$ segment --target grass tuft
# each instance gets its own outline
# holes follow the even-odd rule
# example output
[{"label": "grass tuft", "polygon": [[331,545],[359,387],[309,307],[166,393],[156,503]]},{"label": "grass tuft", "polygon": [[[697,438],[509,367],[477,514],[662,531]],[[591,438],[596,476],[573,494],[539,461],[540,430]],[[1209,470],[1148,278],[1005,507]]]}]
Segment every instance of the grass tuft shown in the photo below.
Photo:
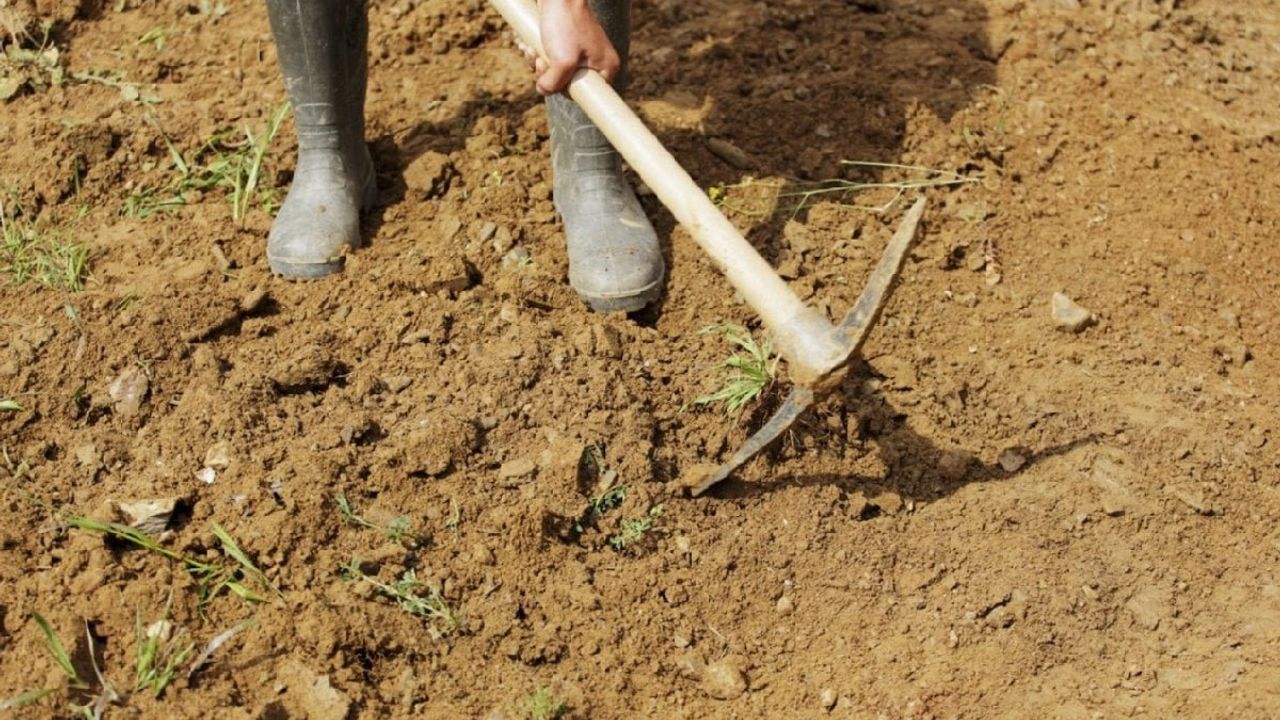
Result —
[{"label": "grass tuft", "polygon": [[75,515],[67,515],[66,520],[71,526],[105,535],[160,555],[181,564],[197,582],[198,606],[201,610],[226,591],[250,603],[265,602],[266,597],[244,584],[248,580],[253,580],[265,591],[281,595],[279,591],[241,549],[231,536],[217,523],[212,524],[212,531],[221,543],[223,554],[234,561],[234,565],[200,560],[162,546],[155,539],[135,528],[117,523],[106,523]]},{"label": "grass tuft", "polygon": [[735,413],[759,397],[772,380],[776,370],[777,361],[768,340],[757,342],[746,328],[731,322],[718,325],[710,326],[698,332],[702,335],[717,335],[737,348],[723,363],[722,385],[719,390],[693,399],[690,404],[702,406],[723,402],[727,413]]},{"label": "grass tuft", "polygon": [[335,505],[343,519],[350,524],[379,531],[389,540],[399,543],[409,549],[414,549],[420,547],[426,543],[426,538],[413,530],[411,521],[407,515],[399,515],[385,525],[378,525],[359,514],[344,494],[339,494],[334,497]]},{"label": "grass tuft", "polygon": [[513,710],[512,714],[521,720],[558,720],[566,715],[568,711],[568,705],[549,688],[541,687],[534,692],[524,698]]},{"label": "grass tuft", "polygon": [[177,676],[178,672],[194,652],[194,645],[187,637],[184,629],[174,631],[169,619],[172,600],[170,595],[160,619],[144,627],[139,613],[135,618],[136,643],[135,660],[135,691],[149,690],[158,699]]},{"label": "grass tuft", "polygon": [[465,630],[465,622],[459,612],[447,603],[437,588],[431,588],[426,596],[419,594],[418,589],[421,585],[413,569],[406,570],[398,581],[392,584],[384,583],[377,578],[364,572],[358,559],[354,557],[342,571],[343,577],[349,580],[358,580],[368,583],[385,596],[396,601],[400,608],[411,615],[425,619],[429,622],[430,632],[433,638],[440,639]]},{"label": "grass tuft", "polygon": [[31,218],[29,213],[19,206],[13,192],[7,192],[8,198],[0,198],[0,275],[8,275],[10,284],[17,286],[32,282],[47,288],[75,292],[82,291],[89,272],[90,251],[87,245],[73,241],[68,228],[60,225],[51,226]]},{"label": "grass tuft", "polygon": [[126,197],[119,214],[141,219],[165,212],[172,212],[187,205],[190,197],[196,193],[218,190],[226,194],[231,203],[233,220],[242,225],[250,210],[255,206],[272,215],[280,205],[280,191],[275,186],[264,182],[266,160],[270,146],[276,137],[288,113],[289,103],[279,105],[268,118],[266,126],[257,134],[246,125],[238,136],[233,130],[217,133],[188,156],[181,151],[163,130],[156,126],[167,149],[172,167],[172,174],[167,183],[157,186],[146,184],[140,186]]},{"label": "grass tuft", "polygon": [[633,547],[644,539],[648,533],[652,531],[663,511],[663,505],[656,505],[651,507],[647,514],[641,517],[624,520],[621,524],[619,532],[610,537],[608,542],[616,551],[623,552]]}]

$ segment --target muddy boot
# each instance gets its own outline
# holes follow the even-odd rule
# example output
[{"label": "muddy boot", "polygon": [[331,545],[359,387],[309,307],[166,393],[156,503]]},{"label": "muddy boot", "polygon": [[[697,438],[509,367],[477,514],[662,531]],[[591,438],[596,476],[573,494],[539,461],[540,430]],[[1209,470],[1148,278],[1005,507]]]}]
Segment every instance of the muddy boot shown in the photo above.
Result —
[{"label": "muddy boot", "polygon": [[366,49],[368,29],[365,0],[268,0],[267,6],[285,83],[292,105],[298,138],[298,159],[292,185],[270,231],[267,253],[271,271],[286,277],[304,279],[319,278],[341,270],[346,252],[360,246],[360,210],[371,207],[377,195],[372,162],[364,138],[363,110],[367,67]]},{"label": "muddy boot", "polygon": [[[570,284],[595,312],[628,312],[640,309],[660,296],[665,269],[656,233],[623,175],[619,154],[580,108],[564,94],[547,98],[551,130],[555,205],[564,222],[570,266]],[[591,7],[623,60],[623,68],[614,84],[621,90],[625,83],[630,31],[630,0],[592,0]]]}]

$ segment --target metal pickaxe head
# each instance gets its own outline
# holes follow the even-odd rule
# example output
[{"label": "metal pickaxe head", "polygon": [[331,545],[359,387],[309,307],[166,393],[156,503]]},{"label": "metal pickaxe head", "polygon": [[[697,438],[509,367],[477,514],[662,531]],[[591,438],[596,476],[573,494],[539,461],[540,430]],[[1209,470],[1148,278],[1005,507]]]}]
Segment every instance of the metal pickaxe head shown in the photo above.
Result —
[{"label": "metal pickaxe head", "polygon": [[876,322],[893,289],[894,282],[900,273],[908,250],[916,235],[925,207],[925,198],[921,196],[908,211],[885,251],[858,300],[838,325],[832,327],[828,322],[825,331],[838,347],[841,359],[838,364],[823,373],[800,380],[769,420],[755,433],[725,462],[704,478],[696,481],[689,490],[696,497],[728,477],[745,463],[769,446],[794,424],[799,417],[819,399],[841,387],[851,363],[857,356],[871,329]]}]

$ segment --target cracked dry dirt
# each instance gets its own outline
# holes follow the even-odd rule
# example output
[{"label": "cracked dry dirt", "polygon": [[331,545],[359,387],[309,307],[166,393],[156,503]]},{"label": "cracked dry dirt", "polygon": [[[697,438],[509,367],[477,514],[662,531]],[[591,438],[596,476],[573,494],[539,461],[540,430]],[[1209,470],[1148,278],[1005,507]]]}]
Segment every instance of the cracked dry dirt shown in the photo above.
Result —
[{"label": "cracked dry dirt", "polygon": [[[117,213],[128,195],[171,172],[164,137],[189,150],[223,129],[260,128],[284,96],[261,3],[229,3],[221,16],[181,2],[41,0],[67,73],[120,71],[141,93],[90,80],[19,91],[0,107],[0,175],[29,215],[66,226],[93,249],[92,276],[83,293],[0,287],[0,393],[24,409],[0,414],[0,444],[7,454],[0,528],[0,699],[63,682],[29,613],[43,613],[71,645],[87,621],[105,678],[131,687],[136,612],[154,618],[173,592],[173,621],[201,644],[247,618],[257,619],[191,679],[181,676],[159,701],[139,692],[106,709],[115,718],[517,718],[521,699],[546,686],[579,718],[1271,718],[1280,706],[1280,498],[1277,468],[1280,3],[1215,0],[780,0],[773,2],[637,0],[632,102],[704,187],[722,187],[734,220],[806,297],[835,316],[848,306],[902,211],[887,189],[757,213],[762,181],[895,180],[839,161],[901,163],[957,172],[978,182],[931,190],[926,229],[851,381],[771,452],[705,499],[683,497],[679,476],[740,443],[769,403],[735,417],[682,405],[713,388],[726,346],[698,329],[753,317],[669,216],[648,197],[672,269],[664,303],[634,318],[591,316],[565,286],[566,261],[550,198],[545,112],[497,17],[477,0],[373,0],[368,135],[379,170],[380,200],[344,276],[307,285],[270,278],[262,253],[270,216],[256,208],[237,226],[220,191],[192,194],[176,212],[135,219]],[[189,575],[167,560],[64,527],[30,496],[72,513],[111,520],[120,501],[179,498],[164,544],[197,557],[219,558],[211,523],[223,525],[283,593],[255,606],[221,596],[200,615]],[[339,572],[356,556],[385,583],[411,569],[463,615],[467,629],[434,639],[431,626]],[[594,488],[578,465],[586,447],[603,448],[601,466],[629,490],[621,505],[575,531]],[[333,499],[341,492],[375,525],[405,515],[423,542],[406,545],[343,521]],[[1052,293],[1064,292],[1098,319],[1079,333],[1057,331],[1049,314]],[[289,125],[269,154],[267,184],[287,185],[294,149]],[[655,528],[622,553],[607,538],[659,505]],[[11,712],[16,717],[66,717],[65,693]],[[133,403],[109,391],[123,373],[138,391]]]}]

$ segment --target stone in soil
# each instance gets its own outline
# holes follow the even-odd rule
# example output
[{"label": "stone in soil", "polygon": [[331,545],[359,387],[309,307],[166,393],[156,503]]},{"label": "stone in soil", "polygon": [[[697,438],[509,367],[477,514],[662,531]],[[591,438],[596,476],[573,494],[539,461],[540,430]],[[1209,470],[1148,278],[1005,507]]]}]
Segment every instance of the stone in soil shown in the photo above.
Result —
[{"label": "stone in soil", "polygon": [[702,688],[710,697],[721,700],[732,700],[742,695],[747,690],[747,683],[744,675],[740,669],[733,663],[726,659],[707,665],[702,674]]},{"label": "stone in soil", "polygon": [[124,417],[132,417],[138,414],[149,393],[149,380],[145,371],[136,365],[130,365],[113,380],[108,387],[108,394],[111,399],[115,412]]},{"label": "stone in soil", "polygon": [[1072,299],[1060,292],[1055,292],[1052,297],[1051,306],[1051,316],[1056,327],[1060,330],[1075,333],[1079,333],[1096,321],[1096,317],[1088,310],[1076,303]]}]

